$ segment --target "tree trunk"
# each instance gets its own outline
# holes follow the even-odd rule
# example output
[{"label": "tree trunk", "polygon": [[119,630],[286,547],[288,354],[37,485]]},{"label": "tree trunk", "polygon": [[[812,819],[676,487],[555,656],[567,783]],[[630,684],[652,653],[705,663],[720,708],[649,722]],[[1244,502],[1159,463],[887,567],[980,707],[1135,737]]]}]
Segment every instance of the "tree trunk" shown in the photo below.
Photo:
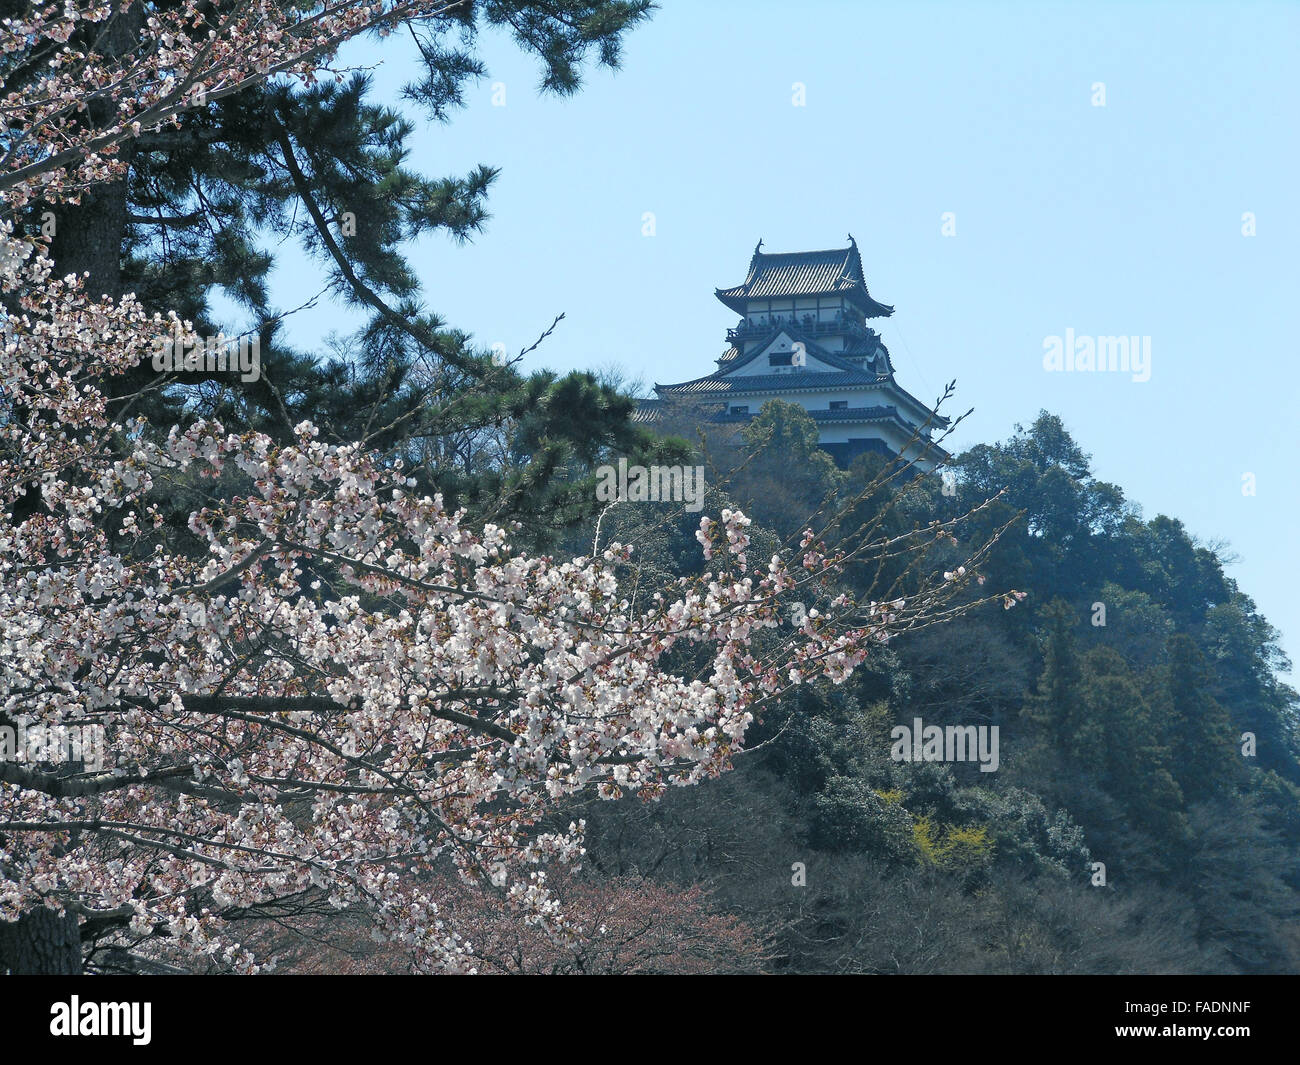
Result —
[{"label": "tree trunk", "polygon": [[[57,276],[89,274],[86,283],[86,295],[93,300],[105,295],[116,299],[122,295],[121,252],[128,220],[128,183],[125,176],[115,181],[98,185],[84,193],[80,204],[47,205],[54,216],[55,228],[49,251]],[[138,46],[145,16],[141,3],[133,3],[130,8],[115,15],[107,27],[99,47],[110,59],[127,53]],[[111,108],[102,105],[90,107],[87,119],[91,126],[107,124],[117,118]],[[135,145],[129,139],[120,145],[117,157],[129,167]]]},{"label": "tree trunk", "polygon": [[[51,205],[46,209],[54,214],[55,234],[50,244],[49,253],[55,267],[55,277],[87,274],[85,296],[96,300],[105,295],[115,299],[122,296],[121,253],[128,217],[127,182],[123,179],[101,185],[83,195],[80,205]],[[118,154],[129,162],[132,152],[129,143]]]},{"label": "tree trunk", "polygon": [[60,917],[53,910],[42,907],[25,912],[17,922],[0,922],[0,975],[73,975],[82,973],[82,959],[79,928],[76,916],[70,912]]}]

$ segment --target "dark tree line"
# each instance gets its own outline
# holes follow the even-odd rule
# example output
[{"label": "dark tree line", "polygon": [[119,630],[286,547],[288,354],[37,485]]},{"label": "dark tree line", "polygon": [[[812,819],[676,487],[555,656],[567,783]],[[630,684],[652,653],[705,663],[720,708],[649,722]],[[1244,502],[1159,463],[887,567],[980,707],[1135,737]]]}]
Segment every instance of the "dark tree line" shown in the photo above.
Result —
[{"label": "dark tree line", "polygon": [[[1055,416],[1045,413],[1006,443],[974,446],[956,459],[958,491],[946,495],[940,477],[904,477],[853,507],[845,528],[888,508],[890,529],[949,515],[1007,489],[974,523],[986,531],[1019,514],[985,563],[987,583],[1030,592],[1014,611],[993,609],[902,638],[852,684],[808,691],[758,727],[759,749],[708,794],[671,796],[655,808],[593,809],[595,863],[617,875],[634,868],[712,887],[739,913],[777,929],[786,972],[1281,972],[1300,965],[1300,761],[1296,693],[1277,678],[1285,664],[1273,630],[1227,574],[1219,556],[1166,515],[1145,520],[1117,487],[1092,478],[1087,458]],[[881,468],[874,456],[840,472],[816,450],[816,426],[795,406],[774,401],[754,422],[740,448],[756,453],[727,487],[729,498],[760,513],[784,537],[809,513],[852,498]],[[889,758],[889,727],[919,717],[931,722],[1000,727],[1002,765],[987,775],[971,764],[897,763]],[[688,523],[662,525],[634,513],[610,535],[627,535],[671,570]],[[806,887],[791,884],[791,865],[806,865]]]}]

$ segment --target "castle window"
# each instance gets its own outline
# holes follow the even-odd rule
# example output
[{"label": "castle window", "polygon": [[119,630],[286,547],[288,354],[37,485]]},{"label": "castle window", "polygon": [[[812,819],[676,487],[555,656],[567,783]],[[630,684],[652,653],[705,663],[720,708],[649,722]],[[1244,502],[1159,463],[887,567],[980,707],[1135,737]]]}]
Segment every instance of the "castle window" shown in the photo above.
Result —
[{"label": "castle window", "polygon": [[834,410],[838,410],[847,409],[848,401],[831,401],[829,404],[829,409]]},{"label": "castle window", "polygon": [[777,366],[788,366],[792,365],[792,353],[787,352],[785,353],[774,353],[769,355],[769,365],[774,367]]},{"label": "castle window", "polygon": [[732,405],[729,412],[734,415],[746,415],[749,413],[749,409],[748,405]]}]

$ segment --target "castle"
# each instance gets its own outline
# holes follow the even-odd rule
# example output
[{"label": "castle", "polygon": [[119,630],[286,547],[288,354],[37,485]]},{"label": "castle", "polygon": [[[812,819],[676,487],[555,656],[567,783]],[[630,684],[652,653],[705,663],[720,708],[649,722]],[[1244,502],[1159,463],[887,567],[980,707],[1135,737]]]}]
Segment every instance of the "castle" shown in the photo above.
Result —
[{"label": "castle", "polygon": [[780,399],[801,405],[818,424],[820,445],[843,467],[864,451],[905,456],[928,470],[949,457],[931,438],[932,430],[946,428],[949,419],[939,416],[896,383],[890,353],[867,320],[891,315],[894,309],[875,300],[868,291],[858,247],[850,234],[848,248],[794,253],[764,253],[761,239],[754,251],[745,280],[738,286],[714,291],[718,299],[742,318],[726,335],[728,346],[709,375],[676,384],[655,384],[656,399],[642,401],[635,420],[651,424],[665,421],[670,412],[687,404],[700,422],[739,425],[752,419],[767,400]]}]

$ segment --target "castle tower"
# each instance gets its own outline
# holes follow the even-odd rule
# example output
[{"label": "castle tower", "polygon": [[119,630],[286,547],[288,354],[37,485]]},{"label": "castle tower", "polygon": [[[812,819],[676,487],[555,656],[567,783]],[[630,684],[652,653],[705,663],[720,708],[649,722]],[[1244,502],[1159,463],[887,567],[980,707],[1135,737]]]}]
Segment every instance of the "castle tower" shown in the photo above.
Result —
[{"label": "castle tower", "polygon": [[761,240],[753,253],[745,280],[735,287],[715,290],[716,298],[742,318],[726,335],[728,347],[716,361],[717,369],[707,376],[680,383],[654,385],[658,399],[642,403],[636,420],[655,423],[668,404],[698,403],[702,417],[714,423],[742,423],[756,415],[765,401],[779,398],[803,406],[818,425],[821,445],[844,467],[857,455],[869,451],[912,457],[926,470],[949,457],[931,438],[932,430],[949,424],[896,383],[890,353],[868,321],[892,315],[893,307],[877,302],[869,293],[857,244],[850,235],[848,248],[794,253],[764,253]]}]

